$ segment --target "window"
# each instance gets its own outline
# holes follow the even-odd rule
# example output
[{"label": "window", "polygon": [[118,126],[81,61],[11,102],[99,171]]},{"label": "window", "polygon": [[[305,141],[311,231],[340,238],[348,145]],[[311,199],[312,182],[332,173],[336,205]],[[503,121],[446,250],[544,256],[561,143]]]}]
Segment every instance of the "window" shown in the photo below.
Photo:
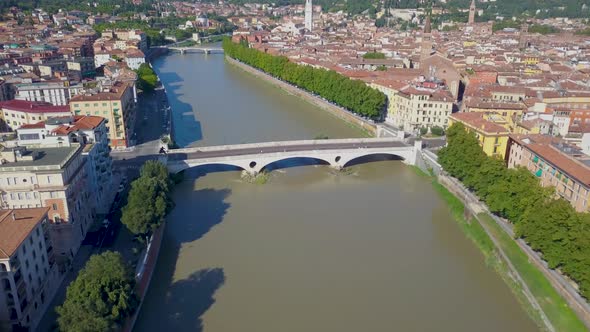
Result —
[{"label": "window", "polygon": [[[35,133],[33,134],[19,134],[19,139],[22,140],[36,140],[40,138],[39,134]],[[35,120],[34,118],[33,120]]]},{"label": "window", "polygon": [[50,192],[50,197],[53,198],[58,198],[58,196],[57,192]]},{"label": "window", "polygon": [[56,209],[58,208],[56,203],[53,203],[52,205],[52,209],[54,210],[58,210]]},{"label": "window", "polygon": [[50,184],[51,182],[51,178],[52,177],[48,176],[45,178],[47,179],[47,183]]}]

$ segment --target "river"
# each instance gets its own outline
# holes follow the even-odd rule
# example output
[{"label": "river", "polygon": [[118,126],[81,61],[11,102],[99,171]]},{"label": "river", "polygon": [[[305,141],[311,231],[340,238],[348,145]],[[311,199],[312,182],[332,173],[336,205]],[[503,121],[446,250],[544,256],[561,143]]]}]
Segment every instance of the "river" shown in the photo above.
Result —
[{"label": "river", "polygon": [[[191,171],[175,191],[176,206],[169,218],[158,263],[136,327],[135,331],[203,331],[212,332],[251,331],[255,332],[330,331],[537,331],[536,327],[497,274],[485,264],[483,256],[462,233],[429,182],[399,161],[384,160],[352,166],[349,172],[338,173],[325,166],[311,165],[273,170],[266,185],[247,184],[240,179],[240,172],[222,167]],[[173,111],[175,136],[180,145],[213,145],[274,140],[303,139],[324,135],[335,138],[361,136],[359,131],[306,103],[225,63],[221,55],[174,54],[157,59],[153,65],[166,86]]]}]

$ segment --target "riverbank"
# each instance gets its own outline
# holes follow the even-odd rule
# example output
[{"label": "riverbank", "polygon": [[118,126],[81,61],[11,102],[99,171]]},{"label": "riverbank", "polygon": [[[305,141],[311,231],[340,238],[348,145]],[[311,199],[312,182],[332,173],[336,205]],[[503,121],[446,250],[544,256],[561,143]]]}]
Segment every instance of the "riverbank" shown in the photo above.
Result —
[{"label": "riverbank", "polygon": [[587,331],[586,327],[560,293],[553,287],[551,283],[530,259],[513,238],[503,231],[500,227],[492,218],[487,211],[480,209],[463,195],[463,189],[457,186],[456,182],[444,175],[437,177],[425,173],[415,166],[416,171],[429,179],[441,197],[447,204],[455,220],[460,228],[465,234],[480,250],[485,258],[486,264],[497,272],[509,287],[528,314],[537,324],[542,329],[548,331]]},{"label": "riverbank", "polygon": [[280,80],[252,67],[225,55],[226,61],[231,64],[265,81],[270,83],[284,91],[292,95],[296,96],[317,107],[361,130],[369,136],[374,137],[377,133],[377,126],[373,123],[371,123],[323,99],[286,82]]}]

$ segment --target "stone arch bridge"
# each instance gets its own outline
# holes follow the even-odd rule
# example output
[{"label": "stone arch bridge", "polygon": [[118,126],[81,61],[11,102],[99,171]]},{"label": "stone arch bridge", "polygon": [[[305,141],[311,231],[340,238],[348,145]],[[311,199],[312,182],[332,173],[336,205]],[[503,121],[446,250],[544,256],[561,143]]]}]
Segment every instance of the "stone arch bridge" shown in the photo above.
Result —
[{"label": "stone arch bridge", "polygon": [[418,152],[421,148],[421,141],[417,141],[412,145],[408,145],[395,138],[365,138],[363,139],[343,139],[286,141],[191,148],[170,150],[166,156],[160,156],[166,162],[170,172],[175,173],[197,166],[210,165],[226,165],[238,167],[253,175],[257,174],[270,164],[288,159],[301,158],[320,160],[335,168],[344,168],[353,160],[372,155],[391,155],[399,157],[407,164],[415,164]]}]

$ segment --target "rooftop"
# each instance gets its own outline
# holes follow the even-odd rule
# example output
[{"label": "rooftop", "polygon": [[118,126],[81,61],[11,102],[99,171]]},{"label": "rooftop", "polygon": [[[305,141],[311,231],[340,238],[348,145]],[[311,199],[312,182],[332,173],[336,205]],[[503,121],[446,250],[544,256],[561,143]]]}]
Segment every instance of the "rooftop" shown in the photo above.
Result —
[{"label": "rooftop", "polygon": [[579,151],[579,148],[561,142],[557,139],[544,135],[510,135],[510,138],[531,151],[547,162],[553,165],[588,188],[590,187],[590,168],[588,165],[588,157]]},{"label": "rooftop", "polygon": [[484,118],[484,114],[480,112],[463,112],[461,113],[455,113],[450,116],[451,118],[463,123],[472,128],[480,132],[491,134],[501,134],[499,133],[508,134],[509,132],[507,129],[500,125]]},{"label": "rooftop", "polygon": [[[65,164],[78,149],[80,149],[80,145],[76,144],[69,147],[26,148],[26,154],[23,154],[24,157],[34,157],[23,160],[18,160],[14,162],[8,162],[0,165],[0,172],[10,172],[26,170],[29,168],[33,168],[33,170],[60,170]],[[13,152],[15,148],[4,148],[1,153]]]},{"label": "rooftop", "polygon": [[43,102],[33,102],[21,100],[8,100],[10,101],[0,102],[0,108],[8,110],[24,112],[29,113],[69,113],[70,111],[69,106],[55,106],[49,103]]},{"label": "rooftop", "polygon": [[0,210],[0,259],[6,259],[10,258],[27,238],[32,231],[43,219],[50,208],[36,208],[18,209]]}]

